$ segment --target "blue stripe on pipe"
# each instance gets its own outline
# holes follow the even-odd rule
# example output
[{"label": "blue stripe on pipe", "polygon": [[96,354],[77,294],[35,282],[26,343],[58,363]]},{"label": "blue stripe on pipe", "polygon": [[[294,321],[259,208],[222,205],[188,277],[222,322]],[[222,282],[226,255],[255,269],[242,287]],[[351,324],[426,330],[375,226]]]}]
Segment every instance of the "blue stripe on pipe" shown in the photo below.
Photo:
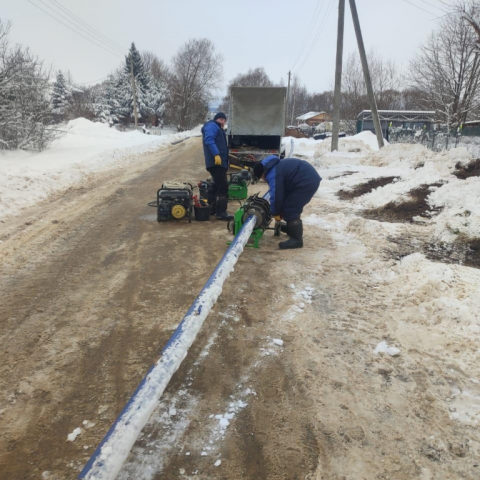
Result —
[{"label": "blue stripe on pipe", "polygon": [[[109,479],[115,477],[102,475],[102,468],[106,463],[100,458],[102,447],[107,443],[114,433],[122,420],[129,414],[133,404],[139,394],[146,387],[146,383],[150,374],[155,370],[162,358],[170,348],[174,348],[179,342],[184,331],[185,322],[193,315],[199,315],[202,310],[201,297],[213,284],[216,278],[222,273],[221,271],[229,257],[233,256],[236,257],[235,262],[242,251],[244,246],[250,237],[256,222],[256,217],[252,215],[245,223],[239,233],[235,238],[194,302],[163,349],[160,359],[156,364],[152,365],[127,403],[79,475],[78,479],[94,478]],[[88,477],[93,471],[95,467],[95,477]],[[239,253],[235,255],[235,249],[241,248]],[[166,365],[167,366],[172,364],[174,360],[170,360]],[[106,471],[107,465],[104,473],[110,476],[110,472]],[[269,192],[263,197],[268,200]],[[163,389],[156,400],[157,402],[163,392]],[[122,463],[128,455],[129,451],[124,456]],[[239,246],[239,241],[244,241],[243,245]],[[174,372],[172,372],[167,382],[168,383]],[[130,421],[126,420],[125,425],[129,425]],[[140,411],[140,406],[137,406],[136,411]],[[132,447],[136,439],[136,438],[132,441]],[[112,475],[116,476],[118,470]],[[137,433],[139,434],[144,424]],[[188,351],[188,347],[185,355]]]}]

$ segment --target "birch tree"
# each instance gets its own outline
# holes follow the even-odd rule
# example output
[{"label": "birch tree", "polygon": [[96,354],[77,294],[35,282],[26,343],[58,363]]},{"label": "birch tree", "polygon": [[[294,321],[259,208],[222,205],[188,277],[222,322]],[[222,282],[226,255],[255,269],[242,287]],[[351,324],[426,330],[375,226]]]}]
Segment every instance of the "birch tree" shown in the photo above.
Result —
[{"label": "birch tree", "polygon": [[193,127],[203,121],[208,108],[208,103],[213,97],[213,91],[221,86],[223,79],[223,57],[215,51],[214,43],[207,39],[191,39],[183,45],[173,59],[172,64],[172,74],[170,78],[170,89],[169,114],[170,120],[176,124],[179,130],[185,130]]}]

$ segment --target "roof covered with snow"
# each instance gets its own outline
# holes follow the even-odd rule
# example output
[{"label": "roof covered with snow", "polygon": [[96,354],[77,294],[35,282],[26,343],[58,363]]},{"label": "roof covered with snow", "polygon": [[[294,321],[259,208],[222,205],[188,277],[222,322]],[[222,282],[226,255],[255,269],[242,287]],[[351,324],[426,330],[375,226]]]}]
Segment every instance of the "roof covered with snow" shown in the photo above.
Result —
[{"label": "roof covered with snow", "polygon": [[295,118],[298,120],[307,120],[322,114],[324,114],[327,112],[309,112]]},{"label": "roof covered with snow", "polygon": [[[387,121],[420,122],[435,122],[436,112],[434,111],[423,111],[411,110],[413,111],[405,110],[378,110],[380,120]],[[372,120],[373,116],[371,110],[364,110],[356,117],[362,120]]]},{"label": "roof covered with snow", "polygon": [[[379,115],[380,114],[396,114],[403,115],[407,114],[416,115],[424,114],[433,115],[437,112],[433,111],[423,111],[395,110],[378,110]],[[364,110],[359,114],[361,115],[365,113],[371,113],[371,110]]]}]

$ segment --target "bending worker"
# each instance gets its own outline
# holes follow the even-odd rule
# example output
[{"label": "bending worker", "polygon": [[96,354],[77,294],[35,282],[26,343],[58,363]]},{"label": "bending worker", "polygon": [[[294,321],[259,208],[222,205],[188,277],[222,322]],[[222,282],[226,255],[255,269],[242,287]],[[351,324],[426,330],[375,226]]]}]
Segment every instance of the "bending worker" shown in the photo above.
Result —
[{"label": "bending worker", "polygon": [[214,182],[210,191],[208,201],[212,208],[211,213],[216,214],[216,218],[222,220],[230,220],[234,218],[226,212],[228,200],[228,189],[227,172],[229,167],[228,156],[228,147],[226,135],[224,129],[227,119],[224,113],[218,111],[213,120],[206,123],[202,128],[203,145],[206,167]]},{"label": "bending worker", "polygon": [[303,247],[303,224],[300,218],[304,208],[310,201],[320,185],[321,178],[313,166],[307,162],[299,159],[287,158],[282,160],[272,155],[267,157],[261,162],[254,165],[253,169],[255,177],[264,179],[270,187],[270,200],[271,210],[277,221],[284,219],[287,223],[281,229],[290,236],[289,240],[279,243],[280,249],[290,249]]}]

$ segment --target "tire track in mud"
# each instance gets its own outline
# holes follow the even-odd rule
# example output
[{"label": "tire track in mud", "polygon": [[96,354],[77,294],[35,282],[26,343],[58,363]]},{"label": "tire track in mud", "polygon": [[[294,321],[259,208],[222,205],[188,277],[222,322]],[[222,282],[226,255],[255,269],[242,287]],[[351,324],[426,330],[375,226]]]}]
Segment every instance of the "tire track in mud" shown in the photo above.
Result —
[{"label": "tire track in mud", "polygon": [[[59,199],[45,205],[45,218],[23,230],[16,227],[2,244],[0,253],[6,261],[5,274],[0,278],[3,300],[0,312],[0,366],[1,370],[0,409],[0,478],[39,478],[43,472],[50,472],[50,479],[73,478],[97,445],[174,329],[210,271],[210,264],[221,257],[226,236],[223,223],[159,223],[142,219],[153,211],[146,206],[164,180],[181,177],[202,179],[206,176],[199,140],[191,140],[166,153],[149,155],[150,166],[95,188],[81,198]],[[66,442],[66,435],[79,426],[84,430],[74,443]],[[94,423],[90,429],[82,426],[84,419]]]}]

